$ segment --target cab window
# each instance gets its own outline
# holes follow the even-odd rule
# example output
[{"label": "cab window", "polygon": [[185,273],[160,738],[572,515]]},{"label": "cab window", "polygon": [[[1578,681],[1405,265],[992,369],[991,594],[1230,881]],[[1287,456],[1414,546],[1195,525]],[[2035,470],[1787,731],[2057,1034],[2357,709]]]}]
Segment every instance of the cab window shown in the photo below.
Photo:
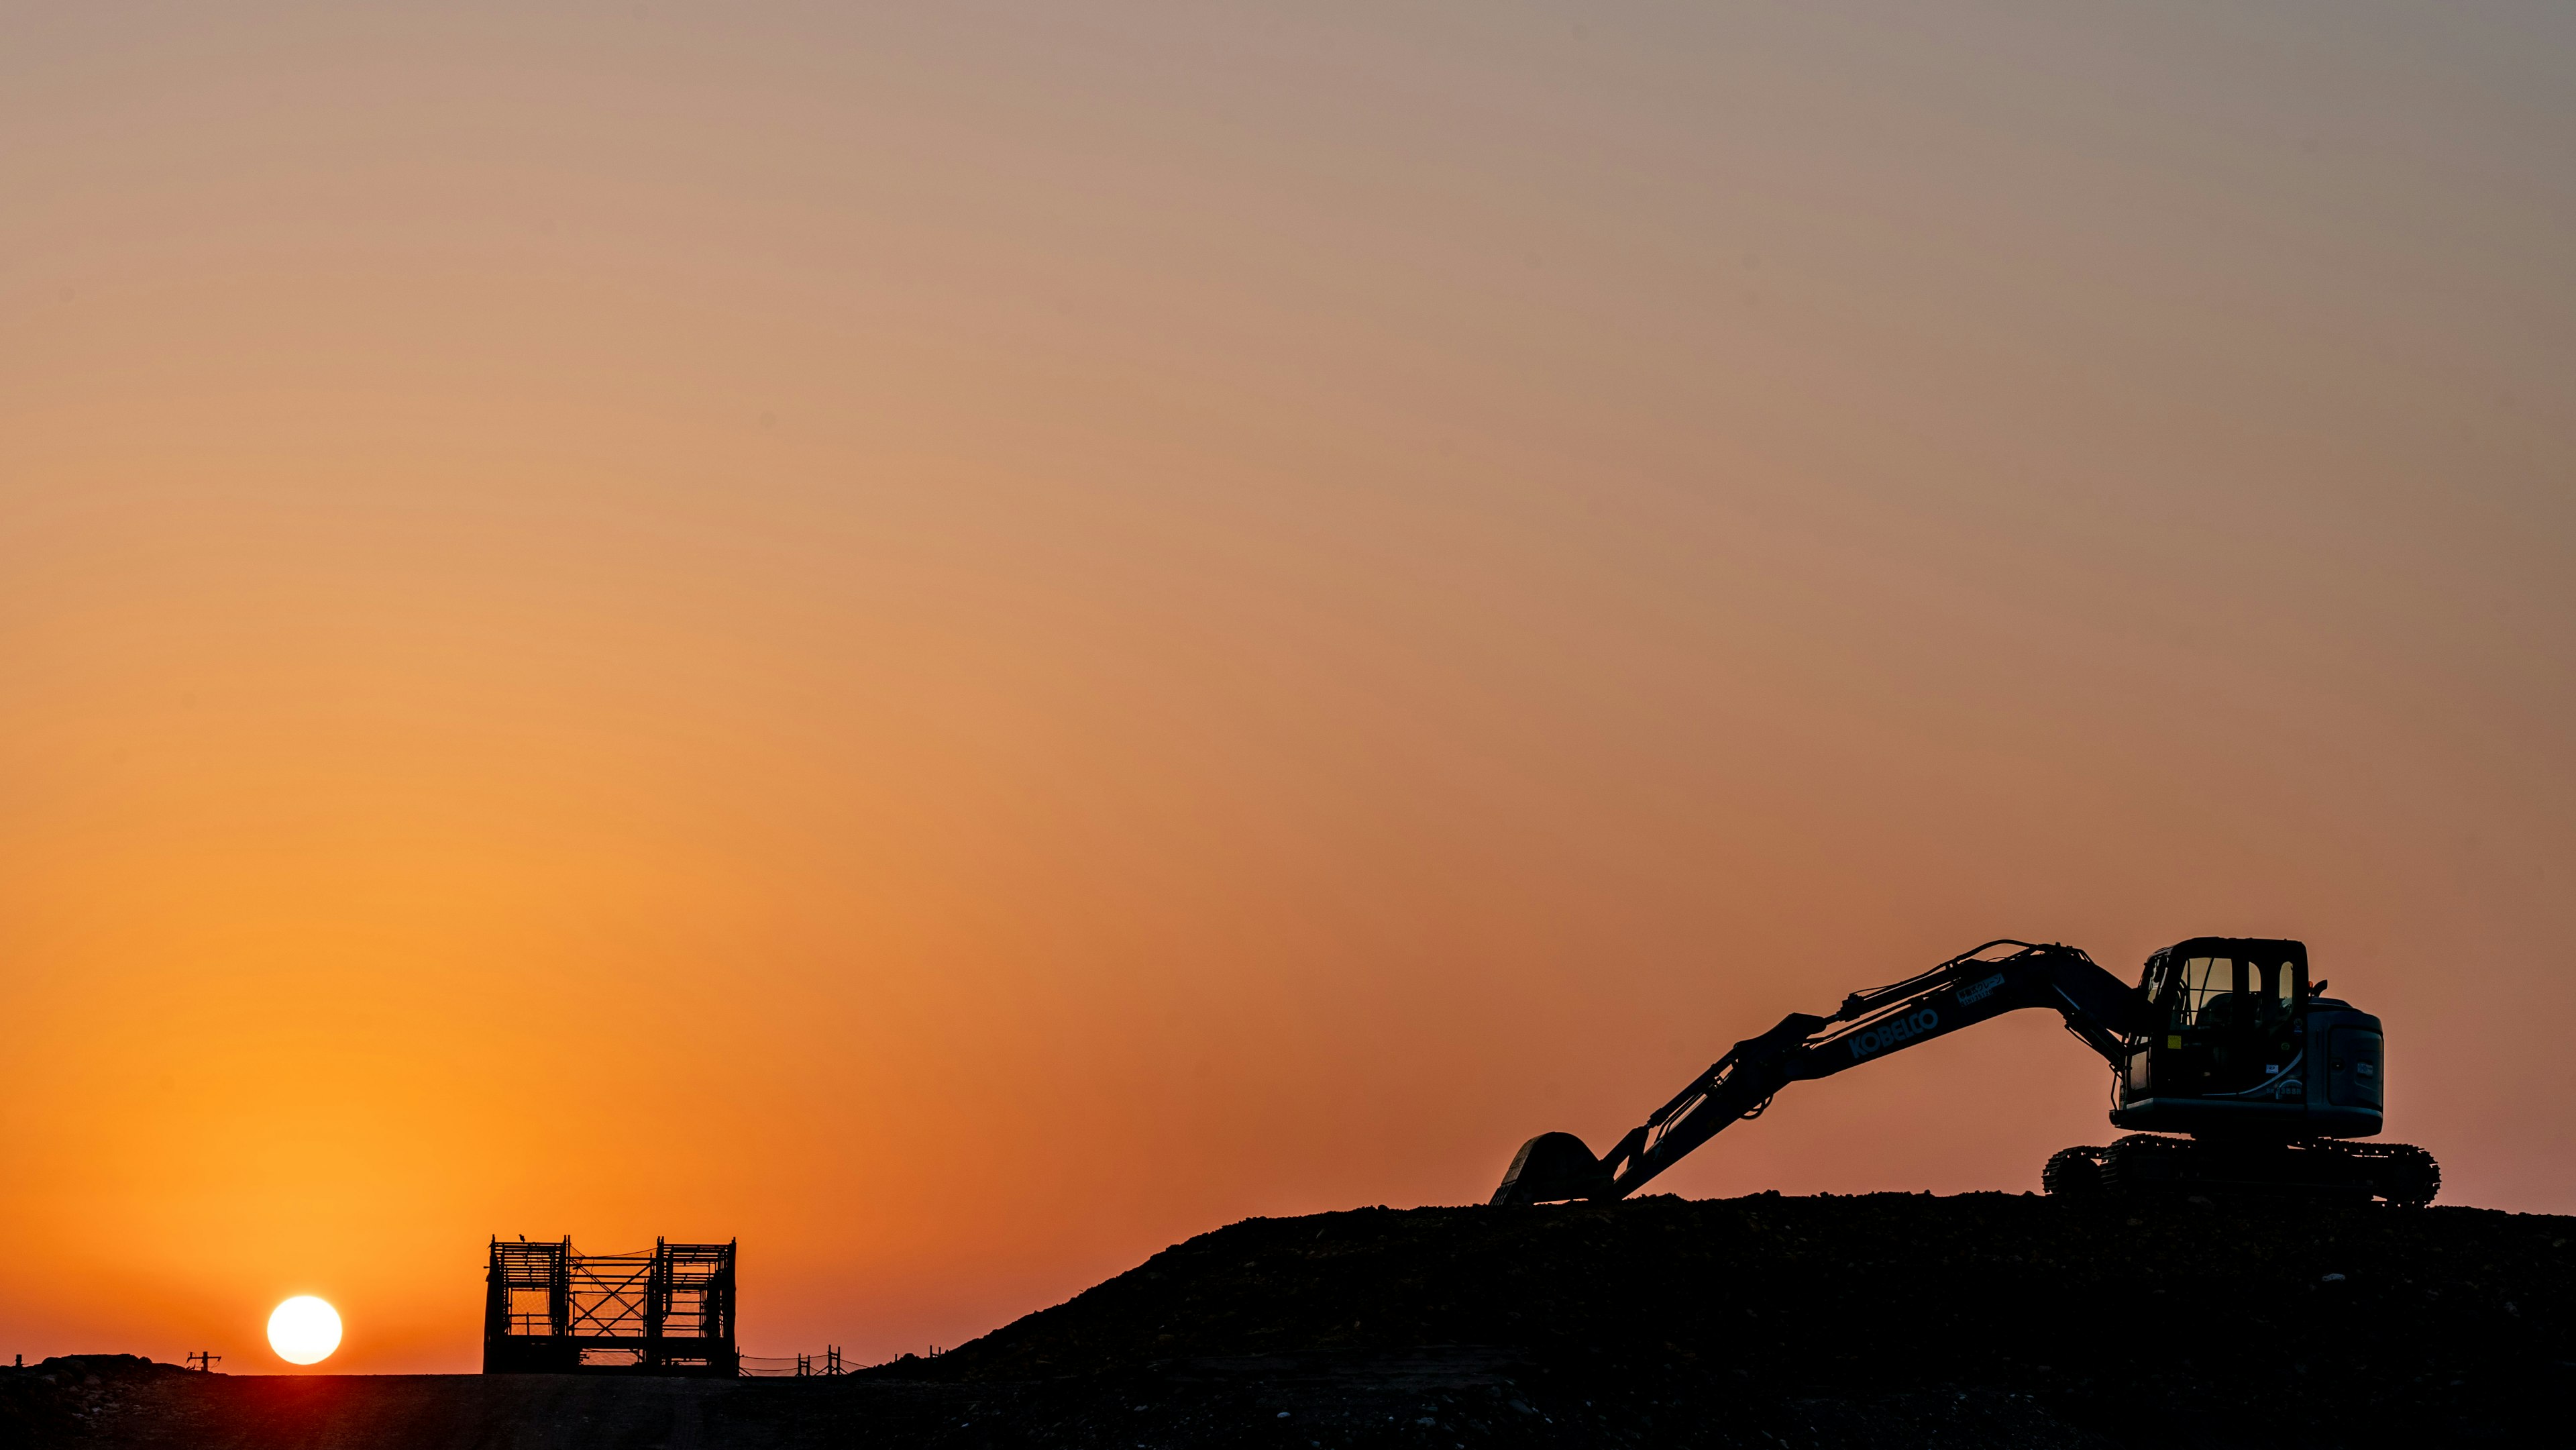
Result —
[{"label": "cab window", "polygon": [[2226,957],[2193,957],[2184,959],[2178,981],[2179,990],[2174,1003],[2176,1025],[2199,1027],[2215,1026],[2235,1019],[2237,985],[2234,959]]},{"label": "cab window", "polygon": [[2298,969],[2295,961],[2284,960],[2275,962],[2243,963],[2247,976],[2246,990],[2252,993],[2262,1019],[2268,1023],[2284,1020],[2297,1002],[2299,993]]}]

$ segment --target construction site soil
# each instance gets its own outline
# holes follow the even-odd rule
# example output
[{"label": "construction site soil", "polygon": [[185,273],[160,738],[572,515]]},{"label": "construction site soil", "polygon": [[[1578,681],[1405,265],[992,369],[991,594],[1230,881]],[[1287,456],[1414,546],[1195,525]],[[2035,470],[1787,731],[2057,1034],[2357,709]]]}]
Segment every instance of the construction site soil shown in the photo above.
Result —
[{"label": "construction site soil", "polygon": [[1531,1208],[1376,1209],[1239,1223],[1170,1248],[1130,1272],[946,1354],[825,1379],[723,1380],[602,1376],[242,1376],[196,1373],[116,1355],[63,1358],[0,1374],[0,1441],[45,1445],[384,1450],[761,1447],[1356,1446],[2157,1446],[2262,1447],[2563,1443],[2576,1363],[2575,1219],[2454,1208],[2304,1207],[2284,1204],[2097,1206],[2002,1194],[1793,1198],[1770,1196]]}]

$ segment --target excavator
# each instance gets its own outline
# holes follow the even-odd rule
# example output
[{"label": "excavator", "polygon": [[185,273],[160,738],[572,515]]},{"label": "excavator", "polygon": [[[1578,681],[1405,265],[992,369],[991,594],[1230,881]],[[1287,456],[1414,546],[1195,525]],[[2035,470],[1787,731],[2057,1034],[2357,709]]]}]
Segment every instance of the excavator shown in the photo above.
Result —
[{"label": "excavator", "polygon": [[2195,937],[2151,954],[2134,989],[2071,945],[1997,939],[1890,986],[1851,994],[1831,1016],[1792,1013],[1767,1032],[1743,1041],[1598,1158],[1574,1133],[1542,1133],[1520,1147],[1491,1203],[1509,1205],[1624,1199],[1732,1123],[1759,1116],[1791,1082],[1828,1077],[2018,1009],[2054,1009],[2074,1036],[2111,1066],[2115,1081],[2111,1124],[2128,1132],[2108,1145],[2065,1148],[2047,1161],[2041,1178],[2047,1194],[2072,1199],[2234,1198],[2254,1195],[2421,1206],[2439,1192],[2439,1165],[2417,1146],[2353,1142],[2379,1134],[2385,1103],[2381,1021],[2311,983],[2305,944],[2287,939]]}]

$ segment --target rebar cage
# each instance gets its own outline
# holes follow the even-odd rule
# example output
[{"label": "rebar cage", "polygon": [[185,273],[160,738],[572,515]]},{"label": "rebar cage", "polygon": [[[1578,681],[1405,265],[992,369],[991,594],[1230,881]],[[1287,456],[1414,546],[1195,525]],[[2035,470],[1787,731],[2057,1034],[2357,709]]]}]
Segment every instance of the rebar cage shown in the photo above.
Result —
[{"label": "rebar cage", "polygon": [[735,1376],[741,1368],[736,1341],[735,1244],[676,1244],[657,1239],[651,1253],[576,1254],[569,1236],[558,1242],[502,1241],[495,1236],[490,1247],[484,1341],[484,1373],[627,1373]]}]

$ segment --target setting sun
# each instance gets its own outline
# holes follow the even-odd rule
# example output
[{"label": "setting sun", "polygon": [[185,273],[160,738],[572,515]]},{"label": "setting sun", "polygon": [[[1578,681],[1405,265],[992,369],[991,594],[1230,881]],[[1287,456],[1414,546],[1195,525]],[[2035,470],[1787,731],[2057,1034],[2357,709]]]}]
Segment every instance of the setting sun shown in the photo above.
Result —
[{"label": "setting sun", "polygon": [[279,1357],[298,1365],[316,1364],[332,1354],[342,1340],[342,1323],[334,1307],[315,1296],[296,1296],[281,1303],[272,1313],[268,1325],[268,1340]]}]

